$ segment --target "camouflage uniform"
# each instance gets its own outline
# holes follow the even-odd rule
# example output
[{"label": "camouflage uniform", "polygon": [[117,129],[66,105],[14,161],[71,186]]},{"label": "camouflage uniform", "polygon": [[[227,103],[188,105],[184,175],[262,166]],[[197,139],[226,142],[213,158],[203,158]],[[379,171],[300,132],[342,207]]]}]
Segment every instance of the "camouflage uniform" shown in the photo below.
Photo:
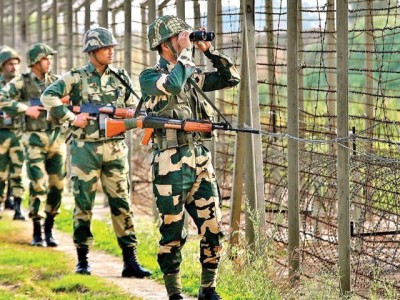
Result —
[{"label": "camouflage uniform", "polygon": [[[59,125],[47,120],[46,112],[42,111],[38,119],[33,119],[27,116],[24,119],[24,132],[22,137],[22,141],[24,145],[27,164],[27,173],[30,181],[29,190],[30,216],[34,223],[34,241],[31,245],[43,246],[43,241],[41,237],[39,221],[42,217],[39,213],[41,203],[46,202],[45,206],[46,220],[51,219],[50,223],[54,223],[54,218],[58,213],[60,207],[66,172],[65,167],[66,149],[64,136]],[[39,80],[33,72],[27,72],[16,77],[5,86],[0,93],[0,108],[13,117],[23,115],[33,101],[39,100],[41,94],[47,86],[56,81],[58,77],[50,72],[44,74],[43,80]],[[55,51],[45,44],[38,43],[31,46],[27,53],[27,61],[29,68],[49,55],[54,55]],[[46,182],[46,174],[48,182]]]},{"label": "camouflage uniform", "polygon": [[[200,245],[200,261],[202,265],[202,274],[201,283],[202,287],[216,287],[216,276],[222,248],[221,242],[223,237],[220,226],[221,215],[219,206],[220,202],[217,184],[209,150],[203,145],[203,141],[211,138],[211,136],[168,129],[154,132],[153,139],[154,156],[153,161],[153,191],[155,195],[158,209],[161,215],[162,223],[160,227],[161,237],[158,255],[158,261],[161,268],[169,295],[180,294],[181,290],[179,273],[181,261],[181,250],[185,242],[187,234],[184,230],[184,208],[194,220],[201,238]],[[190,76],[206,92],[234,86],[239,83],[239,76],[230,58],[218,52],[212,47],[204,53],[211,61],[216,71],[203,73],[191,60],[192,54],[192,49],[188,48],[182,50],[180,54],[176,53],[177,62],[175,65],[161,57],[158,64],[143,71],[139,79],[147,113],[157,116],[179,119],[188,119],[209,120],[213,119],[213,112],[207,102],[199,97],[194,88],[187,80]],[[177,17],[169,16],[164,16],[156,19],[149,29],[149,35],[150,46],[152,50],[171,37],[190,27]]]},{"label": "camouflage uniform", "polygon": [[[5,197],[5,186],[8,179],[9,189],[14,198],[17,198],[17,203],[21,200],[24,192],[24,188],[22,182],[23,150],[23,147],[21,141],[22,134],[20,117],[14,118],[8,116],[5,112],[0,110],[0,190],[0,211]],[[10,59],[17,59],[20,61],[21,59],[14,49],[5,46],[0,49],[0,72],[3,65]],[[0,74],[0,89],[4,87],[7,83],[5,79]],[[24,219],[23,215],[15,213],[14,219]],[[20,202],[18,205],[17,211],[19,211]]]},{"label": "camouflage uniform", "polygon": [[[94,204],[98,180],[101,180],[103,189],[108,198],[111,211],[111,219],[118,242],[122,249],[130,248],[129,250],[136,248],[137,240],[134,230],[133,217],[130,205],[130,186],[128,172],[129,167],[127,158],[128,150],[123,134],[110,139],[105,138],[105,130],[100,128],[100,118],[91,120],[84,129],[72,126],[73,140],[71,146],[71,169],[74,194],[75,199],[73,240],[78,250],[78,260],[87,262],[84,253],[94,241],[91,229],[92,211]],[[131,107],[135,104],[132,95],[115,75],[116,72],[128,85],[132,86],[130,78],[126,71],[122,69],[117,69],[107,66],[103,74],[100,74],[90,61],[86,66],[72,70],[64,75],[56,82],[47,88],[41,99],[52,117],[63,122],[68,121],[72,123],[76,117],[69,109],[61,104],[60,98],[68,94],[72,105],[80,105],[84,103],[89,103],[122,107]],[[84,38],[84,52],[89,52],[105,47],[118,45],[112,35],[107,29],[97,28],[88,31]],[[77,273],[90,274],[90,270],[86,265],[80,269],[78,261]]]}]

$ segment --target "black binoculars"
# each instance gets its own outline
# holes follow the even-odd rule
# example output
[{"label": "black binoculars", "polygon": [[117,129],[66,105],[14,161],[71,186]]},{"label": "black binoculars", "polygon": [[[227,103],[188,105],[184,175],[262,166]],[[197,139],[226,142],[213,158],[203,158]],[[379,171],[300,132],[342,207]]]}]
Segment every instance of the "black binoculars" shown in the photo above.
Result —
[{"label": "black binoculars", "polygon": [[215,33],[212,31],[198,30],[200,31],[194,31],[190,33],[189,38],[192,41],[213,41],[215,37]]}]

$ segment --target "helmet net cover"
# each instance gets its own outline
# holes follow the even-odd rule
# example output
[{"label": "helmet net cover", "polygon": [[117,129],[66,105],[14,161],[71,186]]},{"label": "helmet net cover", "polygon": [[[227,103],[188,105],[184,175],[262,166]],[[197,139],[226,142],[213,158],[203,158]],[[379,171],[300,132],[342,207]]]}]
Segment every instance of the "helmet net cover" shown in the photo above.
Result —
[{"label": "helmet net cover", "polygon": [[42,43],[38,43],[34,44],[28,49],[27,54],[27,63],[28,67],[30,67],[45,57],[49,55],[53,55],[57,53],[55,50],[46,44]]},{"label": "helmet net cover", "polygon": [[0,71],[2,67],[8,60],[13,59],[18,59],[19,62],[21,62],[21,58],[17,52],[13,48],[6,46],[4,46],[0,48]]},{"label": "helmet net cover", "polygon": [[83,38],[83,45],[82,52],[90,52],[101,48],[118,45],[118,43],[111,32],[107,29],[102,27],[96,27],[98,28],[89,29],[85,34]]},{"label": "helmet net cover", "polygon": [[158,18],[151,24],[149,28],[148,37],[150,45],[150,50],[154,50],[163,42],[185,30],[191,30],[191,27],[185,22],[181,19],[175,16],[170,15],[166,15]]}]

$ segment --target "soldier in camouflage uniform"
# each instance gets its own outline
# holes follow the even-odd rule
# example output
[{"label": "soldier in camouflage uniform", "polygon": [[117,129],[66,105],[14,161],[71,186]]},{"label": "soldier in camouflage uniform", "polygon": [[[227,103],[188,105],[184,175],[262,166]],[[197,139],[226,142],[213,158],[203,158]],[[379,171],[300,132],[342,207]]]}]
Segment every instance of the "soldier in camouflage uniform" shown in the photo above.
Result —
[{"label": "soldier in camouflage uniform", "polygon": [[[5,189],[8,178],[8,191],[10,191],[10,196],[8,192],[5,204],[5,208],[15,208],[14,220],[26,220],[21,212],[20,207],[24,190],[22,182],[23,148],[21,141],[22,134],[21,125],[21,119],[17,117],[15,118],[8,116],[5,112],[0,110],[0,219],[1,217],[2,202],[5,197]],[[5,46],[0,49],[0,88],[2,88],[18,74],[21,59],[17,52],[8,46]],[[10,198],[11,194],[16,206],[14,206]]]},{"label": "soldier in camouflage uniform", "polygon": [[122,277],[144,277],[152,274],[144,268],[138,263],[136,256],[137,239],[134,231],[133,218],[129,200],[130,186],[128,178],[128,161],[127,157],[128,149],[122,135],[107,140],[100,116],[96,118],[86,113],[74,114],[67,107],[63,106],[60,99],[68,94],[73,105],[88,103],[103,105],[110,105],[123,108],[134,106],[133,97],[117,76],[124,80],[126,85],[133,86],[126,71],[122,69],[115,69],[109,66],[113,59],[114,47],[117,43],[113,35],[107,29],[99,27],[87,31],[84,37],[83,52],[88,54],[89,63],[82,68],[74,69],[62,76],[60,80],[48,87],[41,97],[42,101],[52,117],[63,122],[69,122],[72,126],[73,140],[71,146],[71,171],[75,201],[74,218],[74,232],[73,237],[77,250],[78,260],[76,273],[85,274],[91,274],[87,256],[89,249],[93,242],[93,236],[91,230],[92,211],[94,204],[98,179],[102,182],[103,189],[109,201],[112,222],[119,245],[122,249],[124,264]]},{"label": "soldier in camouflage uniform", "polygon": [[48,85],[57,80],[58,77],[50,72],[51,64],[51,58],[56,52],[46,44],[38,43],[31,46],[27,52],[27,64],[31,70],[16,77],[3,88],[0,93],[0,108],[12,116],[24,116],[24,131],[22,139],[25,149],[28,177],[30,181],[29,190],[29,199],[30,209],[29,216],[33,221],[33,239],[31,245],[36,246],[45,246],[42,236],[41,223],[42,217],[39,213],[41,203],[46,202],[45,211],[46,217],[44,223],[44,230],[46,245],[53,248],[57,245],[52,232],[55,217],[58,213],[60,207],[66,172],[65,167],[66,148],[65,141],[59,125],[46,120],[46,111],[38,102],[41,94]]},{"label": "soldier in camouflage uniform", "polygon": [[[187,234],[184,230],[184,209],[186,209],[195,222],[200,236],[200,261],[202,266],[201,285],[199,292],[199,299],[221,299],[215,290],[217,271],[221,255],[223,235],[220,226],[221,215],[219,206],[220,200],[214,171],[209,150],[203,145],[203,141],[212,137],[199,134],[169,129],[154,132],[153,139],[154,156],[153,161],[153,190],[162,221],[160,228],[161,238],[159,243],[158,262],[163,273],[169,299],[182,299],[180,276],[181,250],[185,242]],[[184,21],[174,16],[162,16],[154,21],[149,28],[148,36],[151,49],[159,51],[160,59],[158,64],[143,71],[139,79],[147,113],[155,116],[182,119],[212,120],[213,112],[207,102],[199,97],[188,79],[192,78],[204,92],[236,86],[240,80],[237,71],[230,58],[216,51],[209,42],[194,42],[197,46],[212,63],[216,71],[203,73],[192,61],[192,44],[189,38],[190,28]]]}]

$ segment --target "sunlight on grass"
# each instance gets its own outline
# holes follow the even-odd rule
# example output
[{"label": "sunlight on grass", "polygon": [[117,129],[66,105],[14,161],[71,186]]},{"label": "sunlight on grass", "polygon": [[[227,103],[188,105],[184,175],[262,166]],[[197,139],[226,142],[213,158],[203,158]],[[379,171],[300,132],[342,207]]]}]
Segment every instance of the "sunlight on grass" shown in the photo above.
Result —
[{"label": "sunlight on grass", "polygon": [[15,222],[10,227],[10,220],[0,220],[0,247],[1,251],[0,260],[0,299],[112,299],[139,299],[129,295],[118,287],[97,276],[85,276],[73,274],[75,260],[61,252],[55,251],[50,248],[31,247],[28,243],[23,243],[16,238],[23,237],[27,234],[22,222],[20,223]]}]

